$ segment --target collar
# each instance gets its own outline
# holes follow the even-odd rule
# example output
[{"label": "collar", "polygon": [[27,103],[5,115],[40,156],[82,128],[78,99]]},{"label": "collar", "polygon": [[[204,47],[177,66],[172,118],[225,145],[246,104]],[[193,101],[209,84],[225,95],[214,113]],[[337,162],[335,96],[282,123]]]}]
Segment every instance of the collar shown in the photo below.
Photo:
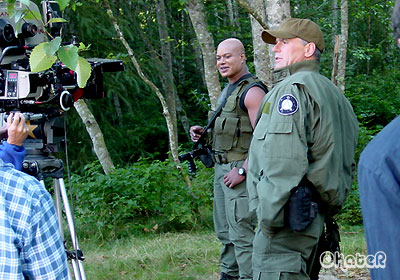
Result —
[{"label": "collar", "polygon": [[247,73],[249,74],[246,74],[241,77],[236,81],[232,84],[229,85],[233,86],[237,86],[241,82],[244,80],[249,78],[253,76],[251,73]]},{"label": "collar", "polygon": [[285,79],[285,78],[298,72],[305,71],[310,71],[314,72],[319,73],[320,64],[318,61],[314,60],[306,60],[289,65],[277,70],[274,70],[272,74],[273,76],[273,83],[274,85]]}]

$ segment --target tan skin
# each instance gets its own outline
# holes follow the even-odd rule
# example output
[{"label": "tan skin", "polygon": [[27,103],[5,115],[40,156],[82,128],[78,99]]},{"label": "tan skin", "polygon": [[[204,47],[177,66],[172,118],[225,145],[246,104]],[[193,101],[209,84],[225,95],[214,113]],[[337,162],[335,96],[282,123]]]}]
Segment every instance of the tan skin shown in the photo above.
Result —
[{"label": "tan skin", "polygon": [[275,54],[275,64],[274,69],[276,70],[300,61],[311,60],[315,59],[314,54],[316,47],[315,43],[311,42],[304,45],[303,41],[299,38],[283,39],[277,37],[276,42],[272,50]]},{"label": "tan skin", "polygon": [[5,136],[6,138],[7,136],[7,143],[19,146],[21,146],[28,135],[29,131],[29,128],[26,122],[25,118],[23,114],[18,112],[14,112],[16,113],[10,113],[10,114],[7,119],[7,125],[4,126],[0,128],[0,134]]},{"label": "tan skin", "polygon": [[[226,77],[231,85],[243,76],[249,73],[246,63],[246,59],[243,44],[237,39],[231,38],[225,40],[218,45],[216,58],[217,62],[217,67],[222,77]],[[244,103],[248,111],[250,122],[254,130],[254,125],[259,107],[264,96],[265,96],[265,92],[260,87],[253,87],[248,91],[244,100]],[[227,187],[232,188],[244,181],[246,177],[238,174],[238,167],[234,167],[233,169],[224,175],[224,183]],[[193,142],[196,142],[200,137],[203,132],[203,127],[199,126],[192,126],[190,129],[190,135]],[[247,158],[244,162],[242,167],[247,171]]]}]

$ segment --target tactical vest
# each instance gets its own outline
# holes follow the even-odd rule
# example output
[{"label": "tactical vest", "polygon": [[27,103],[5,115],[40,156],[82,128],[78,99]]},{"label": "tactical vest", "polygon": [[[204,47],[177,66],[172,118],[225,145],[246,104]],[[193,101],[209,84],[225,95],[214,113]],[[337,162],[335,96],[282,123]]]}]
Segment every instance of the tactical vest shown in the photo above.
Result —
[{"label": "tactical vest", "polygon": [[[212,145],[216,163],[225,163],[242,160],[246,159],[253,131],[250,120],[247,113],[241,109],[239,104],[242,95],[255,85],[265,88],[261,82],[257,77],[252,76],[239,82],[235,89],[227,99],[220,115],[215,122],[212,135]],[[218,107],[224,100],[219,100]]]}]

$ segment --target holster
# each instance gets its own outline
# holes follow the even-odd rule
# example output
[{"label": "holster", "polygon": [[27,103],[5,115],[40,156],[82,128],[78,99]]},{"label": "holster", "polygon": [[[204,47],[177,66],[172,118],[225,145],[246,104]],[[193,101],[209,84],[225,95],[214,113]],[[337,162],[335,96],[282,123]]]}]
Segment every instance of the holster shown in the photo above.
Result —
[{"label": "holster", "polygon": [[291,194],[285,206],[285,222],[288,227],[295,231],[301,231],[307,228],[312,222],[317,215],[318,211],[318,205],[315,201],[311,187],[301,183],[291,191]]}]

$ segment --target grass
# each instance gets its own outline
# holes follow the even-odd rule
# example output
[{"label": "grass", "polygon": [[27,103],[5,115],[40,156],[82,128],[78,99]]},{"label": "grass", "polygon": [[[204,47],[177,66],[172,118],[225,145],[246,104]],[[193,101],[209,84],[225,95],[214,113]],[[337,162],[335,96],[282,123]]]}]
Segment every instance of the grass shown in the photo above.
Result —
[{"label": "grass", "polygon": [[[147,279],[159,280],[163,279],[174,280],[214,280],[219,279],[219,267],[218,262],[220,249],[220,245],[213,231],[209,230],[172,233],[161,233],[151,232],[135,234],[125,238],[112,240],[92,240],[88,239],[80,240],[80,245],[86,258],[84,265],[87,279],[106,280],[132,279],[137,280]],[[366,255],[366,247],[362,227],[341,227],[341,250],[344,255],[360,253]],[[366,274],[366,270],[349,269],[346,273],[339,269],[322,270],[322,274],[334,275],[340,279],[366,279],[359,276]]]},{"label": "grass", "polygon": [[219,268],[218,267],[219,244],[213,232],[209,231],[203,232],[179,233],[166,233],[158,234],[152,233],[142,234],[121,240],[115,240],[101,244],[87,240],[81,243],[86,258],[84,265],[87,279],[111,279],[115,280],[120,279],[161,279],[177,280],[180,279],[190,280],[199,279],[218,279]]}]

